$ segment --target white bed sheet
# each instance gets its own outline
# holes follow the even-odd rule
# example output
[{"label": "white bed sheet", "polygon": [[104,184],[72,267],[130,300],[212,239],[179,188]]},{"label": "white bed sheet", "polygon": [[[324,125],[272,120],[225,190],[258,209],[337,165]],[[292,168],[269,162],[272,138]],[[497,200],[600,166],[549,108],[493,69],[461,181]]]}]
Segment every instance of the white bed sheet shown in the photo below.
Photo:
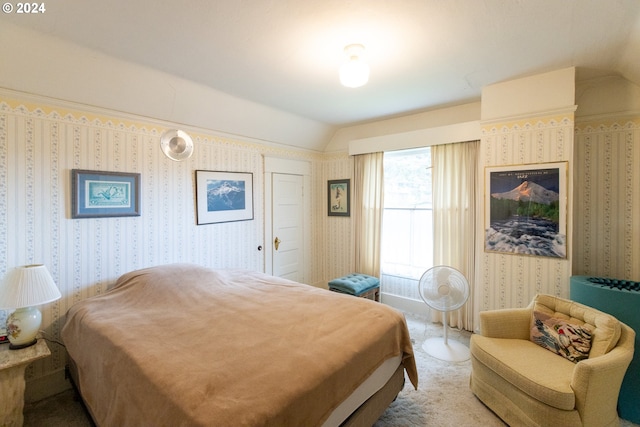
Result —
[{"label": "white bed sheet", "polygon": [[381,364],[359,387],[333,411],[327,420],[323,423],[323,427],[333,427],[338,426],[343,422],[361,405],[374,394],[382,388],[396,371],[402,360],[402,356],[397,356],[388,359]]}]

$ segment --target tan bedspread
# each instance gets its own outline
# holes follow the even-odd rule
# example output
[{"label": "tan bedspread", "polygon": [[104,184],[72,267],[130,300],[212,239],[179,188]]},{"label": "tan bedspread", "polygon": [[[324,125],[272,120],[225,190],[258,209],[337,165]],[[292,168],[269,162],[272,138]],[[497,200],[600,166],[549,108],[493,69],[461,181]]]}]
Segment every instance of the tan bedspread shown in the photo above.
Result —
[{"label": "tan bedspread", "polygon": [[411,342],[403,315],[380,303],[339,294],[255,272],[206,269],[195,265],[176,264],[140,270],[123,275],[110,292],[77,303],[69,311],[62,335],[70,355],[78,366],[80,389],[91,412],[99,426],[319,426],[337,405],[387,358],[403,353],[403,363],[413,385],[417,388],[417,375]]}]

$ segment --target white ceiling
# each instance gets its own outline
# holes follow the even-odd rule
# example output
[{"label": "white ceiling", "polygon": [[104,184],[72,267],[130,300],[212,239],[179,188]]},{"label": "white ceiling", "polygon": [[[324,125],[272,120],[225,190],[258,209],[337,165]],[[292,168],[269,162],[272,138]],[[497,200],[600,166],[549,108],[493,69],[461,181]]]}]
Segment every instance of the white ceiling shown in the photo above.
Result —
[{"label": "white ceiling", "polygon": [[[36,15],[3,14],[2,19],[124,59],[179,76],[230,94],[328,124],[341,126],[478,100],[483,87],[497,82],[576,65],[582,76],[604,73],[620,75],[640,85],[640,0],[182,0],[58,0],[45,3],[47,12]],[[338,68],[344,59],[343,47],[352,42],[366,45],[366,58],[371,68],[370,82],[364,87],[350,90],[339,85]]]}]

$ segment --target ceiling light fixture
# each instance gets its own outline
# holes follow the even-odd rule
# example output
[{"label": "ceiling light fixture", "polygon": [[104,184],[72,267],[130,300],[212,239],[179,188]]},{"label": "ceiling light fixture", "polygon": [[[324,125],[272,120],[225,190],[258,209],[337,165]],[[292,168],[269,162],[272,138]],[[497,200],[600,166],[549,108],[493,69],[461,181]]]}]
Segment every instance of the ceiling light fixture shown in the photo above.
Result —
[{"label": "ceiling light fixture", "polygon": [[369,76],[369,66],[361,60],[364,53],[364,46],[361,44],[352,44],[345,47],[344,51],[348,58],[347,62],[342,65],[340,69],[340,81],[344,86],[354,88],[362,86],[368,82]]}]

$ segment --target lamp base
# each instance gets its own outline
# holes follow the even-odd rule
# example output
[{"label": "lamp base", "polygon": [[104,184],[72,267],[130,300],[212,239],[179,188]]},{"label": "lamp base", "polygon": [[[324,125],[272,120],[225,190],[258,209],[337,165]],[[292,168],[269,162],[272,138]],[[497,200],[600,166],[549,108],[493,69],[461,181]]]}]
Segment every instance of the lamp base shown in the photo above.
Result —
[{"label": "lamp base", "polygon": [[29,347],[36,344],[37,343],[37,339],[33,339],[33,341],[27,343],[19,344],[14,344],[10,343],[9,348],[11,350],[17,350]]},{"label": "lamp base", "polygon": [[7,328],[10,345],[10,349],[19,349],[31,346],[37,342],[36,338],[41,324],[41,312],[35,307],[24,307],[18,309],[7,318]]}]

